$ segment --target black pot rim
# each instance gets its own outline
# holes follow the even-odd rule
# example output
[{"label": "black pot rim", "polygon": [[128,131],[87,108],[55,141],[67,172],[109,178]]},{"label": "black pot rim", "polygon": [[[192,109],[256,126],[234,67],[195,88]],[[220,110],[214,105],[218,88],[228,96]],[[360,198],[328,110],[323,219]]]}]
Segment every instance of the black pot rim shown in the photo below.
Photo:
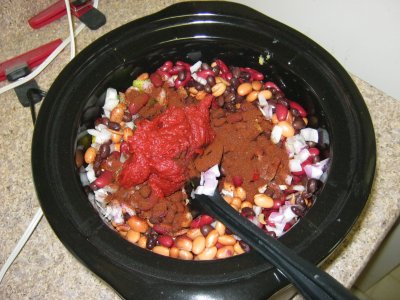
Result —
[{"label": "black pot rim", "polygon": [[[195,37],[190,31],[191,26],[199,22],[215,22],[234,29],[249,31],[266,27],[289,43],[296,43],[301,59],[313,61],[331,81],[330,89],[336,90],[337,103],[333,104],[329,96],[321,98],[320,104],[326,116],[331,137],[332,163],[327,183],[319,196],[327,203],[331,203],[329,217],[322,220],[318,214],[324,207],[313,208],[300,223],[281,239],[283,243],[293,247],[296,252],[316,265],[328,256],[344,238],[360,214],[368,198],[374,176],[376,157],[374,130],[367,108],[359,92],[350,77],[337,61],[322,48],[300,33],[245,6],[234,3],[213,1],[201,2],[194,1],[175,4],[155,14],[136,20],[110,32],[86,48],[65,68],[55,81],[42,105],[35,127],[32,148],[32,166],[35,185],[40,203],[45,215],[54,231],[67,248],[88,267],[122,294],[126,294],[126,290],[118,285],[109,273],[119,276],[131,276],[138,273],[148,275],[149,280],[196,285],[211,284],[217,282],[225,284],[267,272],[277,274],[270,264],[265,262],[254,252],[225,260],[208,262],[187,262],[156,256],[150,252],[131,245],[114,234],[93,211],[88,202],[82,204],[82,210],[77,210],[69,204],[71,198],[85,199],[78,179],[73,176],[73,152],[79,116],[73,112],[82,110],[84,103],[78,99],[70,99],[78,87],[88,87],[83,95],[91,95],[95,89],[93,85],[80,82],[80,75],[93,72],[91,64],[95,57],[110,61],[109,73],[125,65],[124,54],[117,49],[129,32],[135,32],[138,39],[152,31],[165,29],[176,32],[177,42],[202,40],[206,42],[218,40],[218,36],[207,35],[207,30],[202,37]],[[292,244],[291,239],[305,231],[313,233],[301,243]],[[98,77],[94,74],[93,82],[103,80],[105,72],[99,72]],[[188,27],[189,33],[178,28],[184,25]],[[173,44],[174,40],[165,40],[166,45]],[[284,280],[276,286],[287,284]],[[344,121],[335,127],[333,123]],[[293,67],[294,72],[302,71]]]}]

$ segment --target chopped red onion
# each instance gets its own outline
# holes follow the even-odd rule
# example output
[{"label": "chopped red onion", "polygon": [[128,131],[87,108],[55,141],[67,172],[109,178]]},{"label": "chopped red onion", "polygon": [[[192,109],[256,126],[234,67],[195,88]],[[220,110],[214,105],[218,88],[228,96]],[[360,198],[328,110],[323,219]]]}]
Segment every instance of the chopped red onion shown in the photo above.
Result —
[{"label": "chopped red onion", "polygon": [[215,165],[206,171],[201,173],[200,185],[195,189],[194,193],[197,194],[202,194],[206,195],[211,196],[213,195],[218,185],[218,181],[217,179],[220,175],[219,168],[218,170],[218,165]]}]

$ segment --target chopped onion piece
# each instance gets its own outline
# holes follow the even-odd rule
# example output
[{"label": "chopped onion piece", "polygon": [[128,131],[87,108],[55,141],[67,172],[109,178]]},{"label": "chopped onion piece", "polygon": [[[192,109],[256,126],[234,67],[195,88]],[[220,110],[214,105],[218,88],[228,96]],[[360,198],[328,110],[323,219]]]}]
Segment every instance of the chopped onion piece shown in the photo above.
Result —
[{"label": "chopped onion piece", "polygon": [[213,195],[218,185],[218,181],[217,179],[220,175],[219,168],[218,170],[218,165],[215,165],[206,171],[201,173],[200,185],[195,189],[194,193],[197,194],[202,194],[206,195],[211,196]]},{"label": "chopped onion piece", "polygon": [[287,186],[285,185],[279,185],[279,189],[282,190],[286,190],[287,188]]},{"label": "chopped onion piece", "polygon": [[291,189],[302,192],[303,190],[304,192],[305,188],[303,185],[295,185],[291,187],[293,188]]},{"label": "chopped onion piece", "polygon": [[92,181],[93,182],[96,178],[95,173],[94,171],[93,166],[94,165],[90,164],[86,167],[87,174],[86,172],[87,178],[91,184]]},{"label": "chopped onion piece", "polygon": [[301,152],[301,150],[305,149],[307,146],[305,139],[300,135],[298,134],[291,137],[287,138],[285,144],[285,145],[290,158],[291,157]]},{"label": "chopped onion piece", "polygon": [[272,130],[271,135],[271,141],[275,144],[279,143],[280,140],[282,136],[282,131],[283,131],[281,127],[277,125],[275,125]]},{"label": "chopped onion piece", "polygon": [[116,90],[117,89],[109,88],[108,88],[106,92],[105,104],[104,104],[103,108],[105,112],[107,111],[109,112],[113,110],[118,104],[119,103],[118,94]]},{"label": "chopped onion piece", "polygon": [[318,179],[319,180],[323,173],[322,169],[321,168],[314,165],[306,165],[304,168],[304,170],[308,178]]},{"label": "chopped onion piece", "polygon": [[265,97],[262,93],[258,93],[258,98],[259,104],[262,108],[263,106],[263,108],[268,106],[268,103]]},{"label": "chopped onion piece", "polygon": [[253,210],[256,216],[260,214],[262,210],[260,206],[254,205],[253,206]]},{"label": "chopped onion piece", "polygon": [[193,79],[199,83],[203,85],[206,85],[207,84],[207,80],[199,76],[195,73],[193,73],[192,76]]},{"label": "chopped onion piece", "polygon": [[267,188],[267,184],[266,184],[264,185],[263,185],[259,187],[258,188],[258,192],[261,194],[265,192]]},{"label": "chopped onion piece", "polygon": [[269,217],[268,220],[274,223],[279,223],[283,222],[284,218],[284,215],[280,212],[272,212]]},{"label": "chopped onion piece", "polygon": [[286,206],[283,211],[284,219],[287,222],[291,221],[292,219],[297,217],[297,215],[292,211],[291,206],[291,205],[287,206]]},{"label": "chopped onion piece", "polygon": [[198,71],[200,68],[202,64],[202,61],[199,61],[197,62],[190,67],[190,71],[192,74]]},{"label": "chopped onion piece", "polygon": [[305,139],[303,140],[308,141],[318,143],[318,130],[311,128],[305,128],[300,130],[300,135]]},{"label": "chopped onion piece", "polygon": [[293,176],[289,175],[287,175],[285,179],[285,183],[288,185],[290,185],[293,179]]},{"label": "chopped onion piece", "polygon": [[301,163],[305,161],[309,158],[310,154],[309,150],[306,148],[302,149],[296,156],[295,154],[295,158],[299,160]]},{"label": "chopped onion piece", "polygon": [[302,171],[301,161],[300,160],[295,158],[296,159],[290,159],[289,162],[289,168],[291,172],[298,172]]}]

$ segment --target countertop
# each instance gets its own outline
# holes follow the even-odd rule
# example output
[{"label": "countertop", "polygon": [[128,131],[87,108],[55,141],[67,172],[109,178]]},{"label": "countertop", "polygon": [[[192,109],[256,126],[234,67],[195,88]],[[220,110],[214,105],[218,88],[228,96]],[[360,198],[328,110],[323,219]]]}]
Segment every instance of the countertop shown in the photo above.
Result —
[{"label": "countertop", "polygon": [[[322,268],[341,282],[347,287],[351,287],[398,217],[400,210],[400,190],[398,185],[400,158],[400,100],[393,99],[357,77],[351,76],[364,97],[373,121],[377,142],[377,169],[372,191],[365,209],[349,234],[331,257],[323,263]],[[68,252],[52,231],[46,219],[42,219],[33,234],[8,272],[0,285],[0,299],[120,299],[117,294],[100,279],[93,274]],[[30,152],[33,127],[29,108],[22,108],[13,90],[0,95],[0,158],[0,237],[0,265],[2,266],[32,219],[39,206],[34,187],[31,173]],[[21,0],[7,0],[2,2],[0,10],[0,62],[58,38],[65,38],[69,35],[66,16],[39,30],[32,30],[26,22],[29,18],[54,2],[54,0],[25,1]],[[107,17],[107,24],[97,31],[83,30],[76,40],[78,52],[96,39],[112,29],[142,16],[150,14],[179,1],[167,0],[133,1],[109,0],[100,2],[99,8]],[[56,60],[36,78],[40,87],[46,91],[69,60],[69,50],[67,47]],[[0,87],[6,84],[0,82]]]}]

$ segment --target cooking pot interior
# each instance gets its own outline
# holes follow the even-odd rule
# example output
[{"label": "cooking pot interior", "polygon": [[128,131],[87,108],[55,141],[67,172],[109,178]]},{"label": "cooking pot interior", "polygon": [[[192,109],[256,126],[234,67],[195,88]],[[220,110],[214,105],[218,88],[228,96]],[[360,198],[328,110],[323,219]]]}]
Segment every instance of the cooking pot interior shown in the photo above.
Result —
[{"label": "cooking pot interior", "polygon": [[[307,259],[317,264],[327,257],[344,237],[364,206],[371,185],[375,161],[373,132],[368,113],[360,95],[348,75],[332,57],[306,37],[276,22],[245,7],[219,2],[207,2],[207,7],[200,3],[179,5],[172,9],[133,22],[113,31],[86,48],[65,68],[51,88],[41,109],[35,131],[33,153],[33,167],[36,187],[44,211],[54,229],[68,248],[88,266],[118,290],[122,290],[120,283],[129,284],[129,278],[140,284],[158,281],[158,288],[171,282],[184,284],[187,289],[207,283],[212,291],[212,284],[249,284],[249,278],[261,289],[269,279],[279,288],[287,283],[279,272],[253,252],[223,260],[199,262],[177,260],[156,255],[127,242],[105,224],[87,199],[87,195],[81,185],[74,162],[77,135],[93,125],[95,120],[100,116],[106,89],[111,87],[124,92],[141,72],[153,72],[167,60],[182,60],[192,64],[198,61],[211,62],[218,57],[228,65],[254,68],[262,72],[267,80],[275,82],[289,98],[302,104],[308,112],[310,125],[325,132],[320,146],[325,156],[332,159],[326,182],[318,194],[314,205],[303,219],[279,240]],[[218,12],[206,14],[198,13],[199,9]]]}]

